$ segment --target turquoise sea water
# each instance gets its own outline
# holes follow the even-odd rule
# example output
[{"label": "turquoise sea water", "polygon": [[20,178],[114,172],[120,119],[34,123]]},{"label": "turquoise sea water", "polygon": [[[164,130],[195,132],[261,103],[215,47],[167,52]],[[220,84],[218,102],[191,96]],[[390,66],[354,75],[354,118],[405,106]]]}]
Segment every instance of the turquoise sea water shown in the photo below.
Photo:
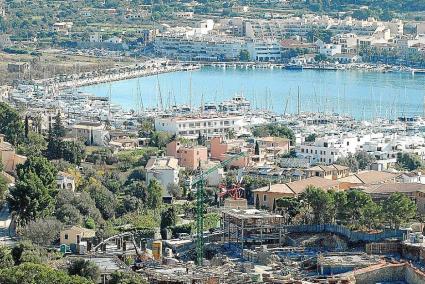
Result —
[{"label": "turquoise sea water", "polygon": [[137,93],[140,93],[144,107],[154,107],[158,105],[160,92],[164,106],[179,104],[188,104],[192,101],[192,106],[198,106],[203,102],[219,102],[232,97],[236,94],[242,94],[251,102],[253,107],[263,109],[267,108],[278,113],[297,113],[298,87],[300,95],[300,108],[302,112],[307,111],[331,112],[350,115],[358,119],[379,117],[388,117],[422,115],[424,111],[425,81],[425,75],[413,75],[409,73],[383,73],[351,70],[343,71],[334,71],[263,69],[203,68],[197,71],[169,73],[153,76],[82,87],[78,90],[101,96],[107,96],[111,86],[112,102],[120,105],[127,109],[137,109]]}]

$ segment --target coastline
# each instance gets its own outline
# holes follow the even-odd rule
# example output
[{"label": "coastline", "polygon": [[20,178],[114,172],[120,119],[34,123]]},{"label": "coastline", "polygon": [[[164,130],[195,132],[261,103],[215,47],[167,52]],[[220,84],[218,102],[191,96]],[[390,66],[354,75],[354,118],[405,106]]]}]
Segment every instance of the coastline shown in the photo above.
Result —
[{"label": "coastline", "polygon": [[159,74],[183,71],[191,71],[200,69],[200,65],[170,62],[163,60],[157,60],[138,65],[124,66],[126,67],[108,69],[96,72],[89,72],[69,75],[65,77],[61,76],[40,80],[34,81],[35,84],[46,86],[53,91],[57,91],[99,84],[124,80],[142,77],[158,75]]},{"label": "coastline", "polygon": [[204,67],[208,67],[228,69],[282,69],[300,71],[304,70],[331,71],[346,71],[350,70],[383,73],[409,73],[413,75],[416,73],[421,74],[425,73],[425,69],[418,69],[402,66],[379,64],[357,63],[342,64],[326,63],[296,65],[298,64],[288,64],[269,62],[213,62],[191,61],[171,61],[163,59],[153,59],[153,60],[139,64],[90,72],[67,75],[62,75],[51,78],[34,81],[34,84],[45,86],[49,91],[54,92],[75,88],[142,77],[152,76],[165,73],[198,70]]}]

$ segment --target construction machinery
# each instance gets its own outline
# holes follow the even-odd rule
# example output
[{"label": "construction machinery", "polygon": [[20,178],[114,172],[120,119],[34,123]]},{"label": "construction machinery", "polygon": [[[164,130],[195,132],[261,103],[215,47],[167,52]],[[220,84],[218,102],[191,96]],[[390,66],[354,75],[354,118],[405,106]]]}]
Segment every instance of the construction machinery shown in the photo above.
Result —
[{"label": "construction machinery", "polygon": [[204,249],[204,238],[203,234],[204,224],[204,188],[206,181],[206,177],[218,169],[229,165],[234,161],[246,156],[248,154],[245,152],[241,152],[234,155],[230,158],[225,160],[213,167],[201,173],[186,184],[191,188],[196,187],[196,224],[197,228],[196,233],[196,261],[197,265],[203,265]]}]

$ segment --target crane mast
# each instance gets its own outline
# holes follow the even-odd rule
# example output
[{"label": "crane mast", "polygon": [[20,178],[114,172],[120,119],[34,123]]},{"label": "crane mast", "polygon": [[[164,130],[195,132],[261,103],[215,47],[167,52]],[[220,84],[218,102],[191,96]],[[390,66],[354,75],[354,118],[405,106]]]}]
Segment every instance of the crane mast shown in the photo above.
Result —
[{"label": "crane mast", "polygon": [[204,172],[202,172],[190,182],[188,184],[189,188],[196,187],[196,223],[197,227],[196,232],[196,261],[197,265],[203,265],[204,249],[204,240],[203,236],[204,222],[204,188],[206,177],[218,169],[230,164],[234,161],[246,156],[248,154],[245,152],[241,152],[209,169]]}]

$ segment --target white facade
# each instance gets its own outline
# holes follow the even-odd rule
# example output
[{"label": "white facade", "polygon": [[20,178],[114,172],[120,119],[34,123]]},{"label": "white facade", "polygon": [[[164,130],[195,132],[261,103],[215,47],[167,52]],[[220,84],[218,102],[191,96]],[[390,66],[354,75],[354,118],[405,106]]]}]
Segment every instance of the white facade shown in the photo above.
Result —
[{"label": "white facade", "polygon": [[108,43],[119,44],[123,42],[122,39],[122,38],[114,36],[112,37],[107,39],[102,42]]},{"label": "white facade", "polygon": [[103,37],[101,33],[97,32],[96,32],[92,34],[90,34],[90,36],[89,41],[93,43],[99,43],[103,41]]},{"label": "white facade", "polygon": [[425,160],[425,140],[423,137],[415,136],[384,135],[383,133],[368,134],[353,136],[344,135],[336,136],[328,136],[316,139],[314,143],[302,143],[297,150],[297,156],[308,159],[312,164],[319,163],[331,164],[341,157],[345,157],[349,154],[354,154],[359,151],[364,151],[373,156],[377,159],[376,163],[383,165],[383,169],[388,168],[388,165],[395,164],[397,157],[397,153],[415,153]]},{"label": "white facade", "polygon": [[243,46],[244,46],[244,41],[240,39],[223,36],[222,37],[209,35],[198,35],[176,34],[161,34],[156,37],[154,41],[154,46],[155,52],[163,56],[185,60],[221,61],[222,60],[234,60],[238,59]]},{"label": "white facade", "polygon": [[71,138],[84,139],[86,144],[88,145],[103,146],[107,146],[109,142],[109,131],[105,129],[105,127],[102,123],[94,122],[80,122],[73,125],[71,129],[71,135],[70,133]]},{"label": "white facade", "polygon": [[256,61],[264,61],[266,62],[271,61],[275,61],[277,62],[281,60],[281,46],[279,42],[274,40],[256,40],[252,42],[248,42],[246,46],[251,58],[251,60]]},{"label": "white facade", "polygon": [[327,16],[321,16],[308,14],[301,17],[292,17],[281,19],[252,19],[244,20],[239,28],[244,31],[243,35],[252,38],[267,38],[282,39],[293,36],[306,36],[311,30],[320,29],[332,31],[335,34],[340,34],[353,33],[364,36],[371,36],[379,29],[385,28],[389,29],[392,35],[394,36],[402,33],[403,25],[401,21],[384,22],[378,21],[372,18],[367,20],[357,20],[350,17],[343,19],[338,19]]},{"label": "white facade", "polygon": [[75,191],[75,180],[73,176],[69,174],[63,172],[59,172],[57,175],[56,180],[58,189],[65,189],[73,191]]},{"label": "white facade", "polygon": [[323,44],[319,45],[319,53],[326,56],[331,57],[338,54],[341,54],[342,50],[341,45],[335,44]]},{"label": "white facade", "polygon": [[151,157],[146,166],[146,183],[148,184],[154,178],[158,180],[160,184],[164,187],[164,191],[170,185],[179,185],[179,172],[180,168],[178,164],[178,160],[173,157]]},{"label": "white facade", "polygon": [[236,134],[245,132],[246,128],[244,122],[244,117],[240,116],[225,116],[212,115],[210,116],[189,117],[155,118],[155,129],[158,131],[164,131],[173,134],[184,136],[189,136],[198,137],[199,133],[207,137],[210,137],[216,135],[224,135],[227,131],[231,130],[235,131]]},{"label": "white facade", "polygon": [[311,164],[322,163],[327,164],[331,164],[335,163],[338,158],[345,157],[350,153],[353,154],[356,152],[359,142],[357,137],[349,136],[333,136],[329,137],[318,138],[314,143],[307,143],[300,145],[297,151],[297,155],[302,158],[307,159]]}]

